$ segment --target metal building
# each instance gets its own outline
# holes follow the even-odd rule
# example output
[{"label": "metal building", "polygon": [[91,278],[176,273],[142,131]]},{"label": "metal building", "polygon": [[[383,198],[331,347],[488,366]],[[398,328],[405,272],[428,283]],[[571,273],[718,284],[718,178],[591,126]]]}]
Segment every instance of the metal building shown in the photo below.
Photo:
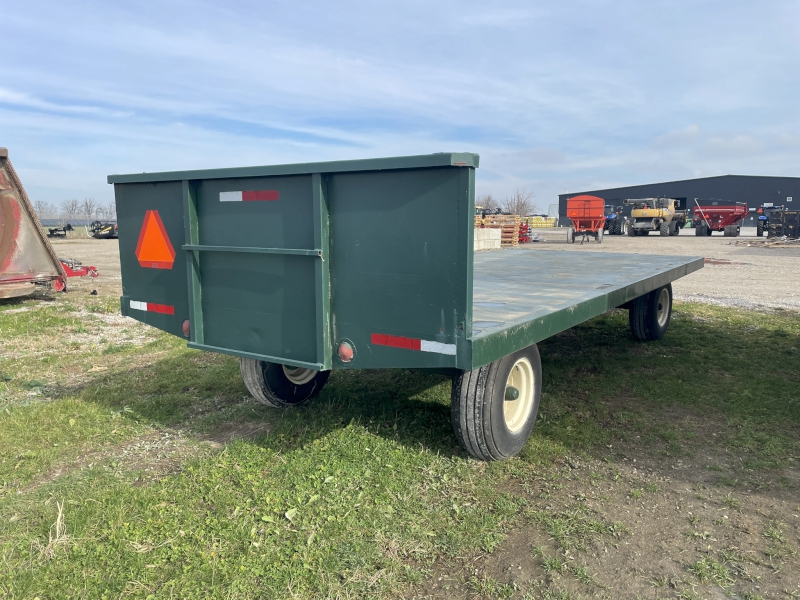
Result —
[{"label": "metal building", "polygon": [[[743,176],[739,175],[718,176],[597,190],[575,192],[559,195],[559,221],[563,224],[568,222],[566,215],[566,203],[568,198],[579,195],[586,194],[600,197],[606,200],[606,204],[615,206],[622,205],[625,199],[656,197],[666,197],[678,200],[680,208],[692,208],[695,204],[695,198],[700,204],[719,205],[746,202],[749,208],[759,208],[762,204],[771,202],[776,205],[785,205],[789,208],[800,208],[800,177]],[[753,213],[742,223],[746,226],[755,226]],[[631,206],[625,206],[624,216],[630,215]]]}]

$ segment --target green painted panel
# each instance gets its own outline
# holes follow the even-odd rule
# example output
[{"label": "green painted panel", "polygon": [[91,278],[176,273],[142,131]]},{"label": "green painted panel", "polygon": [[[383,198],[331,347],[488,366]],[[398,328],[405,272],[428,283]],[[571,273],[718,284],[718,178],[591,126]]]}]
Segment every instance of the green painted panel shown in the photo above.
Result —
[{"label": "green painted panel", "polygon": [[349,339],[356,347],[356,358],[347,366],[334,359],[333,368],[430,367],[451,367],[456,365],[456,356],[439,352],[425,352],[372,344],[372,334],[395,336],[427,341],[454,347],[466,339],[465,330],[468,315],[470,290],[467,279],[472,233],[472,217],[470,180],[463,169],[444,168],[390,172],[338,174],[330,176],[329,191],[330,224],[331,304],[334,346],[341,339]]},{"label": "green painted panel", "polygon": [[[198,182],[198,196],[197,205],[199,224],[199,240],[202,245],[265,248],[314,249],[314,230],[311,175],[306,176],[235,179],[217,179]],[[268,201],[220,201],[220,193],[253,190],[268,190],[276,193],[279,199]]]},{"label": "green painted panel", "polygon": [[200,278],[202,282],[202,308],[204,319],[204,341],[206,345],[237,350],[242,352],[281,357],[312,363],[317,363],[316,328],[315,266],[315,257],[202,252],[200,258]]},{"label": "green painted panel", "polygon": [[[185,234],[181,181],[157,184],[147,183],[120,185],[115,186],[123,294],[121,301],[121,313],[173,334],[182,336],[181,323],[189,317],[186,262],[181,249]],[[175,261],[170,269],[147,268],[140,265],[135,254],[145,215],[147,210],[157,210],[175,252]],[[130,309],[130,301],[137,303],[152,303],[174,307],[174,315]]]}]

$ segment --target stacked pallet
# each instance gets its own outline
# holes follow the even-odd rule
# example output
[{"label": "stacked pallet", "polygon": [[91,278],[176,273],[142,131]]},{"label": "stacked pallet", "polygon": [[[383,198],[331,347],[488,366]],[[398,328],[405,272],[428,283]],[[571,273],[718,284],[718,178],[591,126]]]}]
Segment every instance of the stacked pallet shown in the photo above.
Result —
[{"label": "stacked pallet", "polygon": [[501,229],[501,246],[515,246],[519,243],[520,215],[486,215],[483,219],[483,224],[484,228],[497,229]]},{"label": "stacked pallet", "polygon": [[526,217],[522,218],[522,221],[528,224],[532,228],[550,228],[555,227],[555,218],[549,217],[533,216],[535,217]]}]

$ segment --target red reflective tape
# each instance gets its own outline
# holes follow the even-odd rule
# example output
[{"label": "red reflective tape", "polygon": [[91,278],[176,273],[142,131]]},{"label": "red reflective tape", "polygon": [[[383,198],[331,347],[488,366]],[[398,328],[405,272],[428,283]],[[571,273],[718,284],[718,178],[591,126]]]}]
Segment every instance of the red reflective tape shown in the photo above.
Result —
[{"label": "red reflective tape", "polygon": [[242,201],[275,201],[279,200],[279,190],[257,190],[253,191],[242,191]]},{"label": "red reflective tape", "polygon": [[373,333],[371,336],[371,343],[375,345],[379,345],[400,348],[417,351],[421,350],[421,340],[399,336],[395,336],[384,334],[379,334]]},{"label": "red reflective tape", "polygon": [[175,310],[173,306],[151,303],[147,302],[147,312],[154,312],[163,314],[174,315]]}]

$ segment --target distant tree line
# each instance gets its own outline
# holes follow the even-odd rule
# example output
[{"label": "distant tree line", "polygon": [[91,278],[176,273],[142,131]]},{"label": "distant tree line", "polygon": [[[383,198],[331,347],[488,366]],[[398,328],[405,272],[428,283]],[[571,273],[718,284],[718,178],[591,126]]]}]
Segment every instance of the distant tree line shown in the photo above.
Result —
[{"label": "distant tree line", "polygon": [[55,204],[40,200],[33,202],[33,207],[40,219],[58,219],[66,222],[77,219],[85,219],[91,221],[115,220],[116,216],[116,210],[115,203],[111,202],[105,205],[100,204],[90,197],[83,200],[71,199],[62,201],[60,205]]},{"label": "distant tree line", "polygon": [[525,189],[516,190],[514,194],[501,200],[495,199],[491,193],[477,198],[475,202],[476,206],[480,206],[488,211],[492,211],[499,208],[505,213],[523,216],[531,214],[535,214],[539,212],[539,208],[533,201],[535,194]]}]

